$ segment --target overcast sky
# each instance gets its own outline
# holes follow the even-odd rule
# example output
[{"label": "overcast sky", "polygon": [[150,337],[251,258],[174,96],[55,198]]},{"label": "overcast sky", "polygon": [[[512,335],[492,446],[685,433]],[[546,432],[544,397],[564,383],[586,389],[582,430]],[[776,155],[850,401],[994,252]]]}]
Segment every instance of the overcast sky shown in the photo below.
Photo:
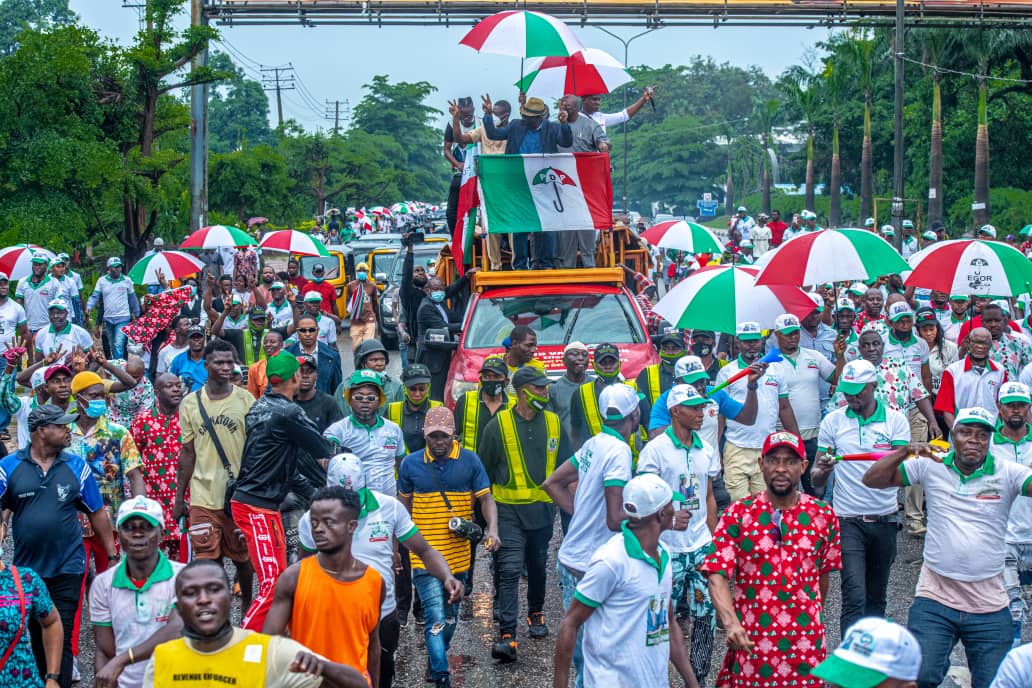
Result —
[{"label": "overcast sky", "polygon": [[[477,53],[457,43],[470,27],[304,27],[290,25],[267,27],[217,27],[228,45],[224,49],[253,78],[260,78],[259,65],[274,66],[292,64],[303,90],[283,91],[284,117],[297,119],[305,128],[333,127],[325,118],[327,101],[348,99],[353,106],[363,97],[363,87],[375,74],[388,74],[391,81],[427,81],[438,87],[429,104],[446,111],[448,98],[488,92],[496,99],[504,97],[515,101],[514,82],[521,76],[519,59]],[[798,62],[816,43],[828,38],[828,28],[740,28],[724,26],[718,29],[698,27],[666,28],[631,42],[629,60],[632,65],[684,64],[697,54],[742,67],[757,65],[773,78],[787,66]],[[121,0],[70,0],[70,5],[84,24],[126,45],[139,28],[137,10],[123,8]],[[623,44],[594,27],[574,30],[585,46],[602,48],[623,62]],[[614,30],[626,39],[644,29],[619,28]],[[275,125],[276,109],[274,98],[270,98],[271,116]]]}]

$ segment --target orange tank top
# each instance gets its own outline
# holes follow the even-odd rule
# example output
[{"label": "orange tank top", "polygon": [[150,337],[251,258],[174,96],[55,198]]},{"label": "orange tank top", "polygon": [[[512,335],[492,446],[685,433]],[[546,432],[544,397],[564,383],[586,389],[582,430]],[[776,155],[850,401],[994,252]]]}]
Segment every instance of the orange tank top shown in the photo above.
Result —
[{"label": "orange tank top", "polygon": [[380,615],[382,582],[380,574],[371,566],[367,566],[364,574],[356,580],[349,582],[341,581],[329,575],[320,566],[315,555],[301,561],[290,624],[291,637],[314,652],[332,661],[352,667],[368,678],[367,668],[369,636],[378,623]]}]

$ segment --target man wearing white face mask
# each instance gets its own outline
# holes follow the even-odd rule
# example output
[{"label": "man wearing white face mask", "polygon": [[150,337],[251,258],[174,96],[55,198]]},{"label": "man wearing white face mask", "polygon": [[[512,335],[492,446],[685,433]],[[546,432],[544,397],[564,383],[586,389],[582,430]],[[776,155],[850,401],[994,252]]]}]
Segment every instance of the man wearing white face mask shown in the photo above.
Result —
[{"label": "man wearing white face mask", "polygon": [[378,291],[374,281],[369,278],[369,268],[365,262],[361,262],[356,265],[356,280],[349,283],[346,288],[347,306],[348,310],[347,317],[351,318],[350,331],[353,347],[357,346],[367,339],[377,338],[377,313],[379,312]]}]

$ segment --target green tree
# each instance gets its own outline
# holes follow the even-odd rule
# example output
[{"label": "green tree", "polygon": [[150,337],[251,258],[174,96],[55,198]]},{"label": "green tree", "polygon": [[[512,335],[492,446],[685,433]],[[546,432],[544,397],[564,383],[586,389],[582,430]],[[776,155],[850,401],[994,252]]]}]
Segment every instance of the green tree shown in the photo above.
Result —
[{"label": "green tree", "polygon": [[815,186],[814,147],[815,123],[817,113],[822,104],[818,77],[810,73],[799,65],[788,68],[779,81],[784,87],[795,110],[802,118],[805,126],[806,138],[805,206],[811,211],[814,207]]},{"label": "green tree", "polygon": [[830,167],[829,213],[828,222],[831,227],[838,227],[841,223],[841,159],[839,141],[839,127],[840,103],[846,88],[842,67],[835,65],[839,61],[833,56],[826,61],[822,76],[824,83],[824,89],[827,95],[827,104],[831,106],[832,126],[832,147]]},{"label": "green tree", "polygon": [[874,74],[876,41],[865,29],[859,29],[847,44],[852,71],[864,96],[864,110],[863,139],[861,163],[861,202],[860,211],[862,216],[866,217],[873,214],[873,161],[871,112],[873,99]]},{"label": "green tree", "polygon": [[68,0],[3,0],[0,4],[0,56],[13,53],[18,48],[18,35],[25,30],[41,31],[70,25],[76,21],[76,14],[69,9]]},{"label": "green tree", "polygon": [[781,101],[774,98],[755,101],[753,107],[753,117],[763,142],[764,153],[761,157],[762,163],[762,179],[761,183],[762,199],[762,209],[764,213],[771,213],[771,176],[768,151],[772,150],[772,130],[781,107]]},{"label": "green tree", "polygon": [[275,144],[276,137],[269,123],[269,99],[260,82],[248,78],[225,53],[213,52],[208,67],[232,76],[221,83],[219,88],[209,90],[209,150],[214,153],[227,152],[239,149],[247,145]]},{"label": "green tree", "polygon": [[291,180],[287,173],[287,166],[282,156],[271,146],[264,144],[211,156],[209,178],[209,205],[214,211],[233,212],[242,227],[248,218],[260,214],[276,220],[282,213],[283,205],[290,197]]}]

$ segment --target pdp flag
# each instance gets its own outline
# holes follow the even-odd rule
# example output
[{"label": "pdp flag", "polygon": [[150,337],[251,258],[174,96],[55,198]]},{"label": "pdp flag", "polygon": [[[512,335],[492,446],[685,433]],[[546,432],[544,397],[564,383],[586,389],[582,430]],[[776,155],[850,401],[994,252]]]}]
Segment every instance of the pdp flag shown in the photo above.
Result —
[{"label": "pdp flag", "polygon": [[460,276],[464,274],[465,266],[471,264],[473,255],[472,245],[479,202],[477,186],[477,159],[481,156],[476,156],[470,150],[465,159],[461,179],[456,219],[453,235],[452,252],[457,270]]},{"label": "pdp flag", "polygon": [[571,230],[606,229],[612,227],[612,191],[609,155],[602,153],[573,153],[544,155],[481,155],[478,161],[479,183],[487,230],[491,233],[510,233]]}]

